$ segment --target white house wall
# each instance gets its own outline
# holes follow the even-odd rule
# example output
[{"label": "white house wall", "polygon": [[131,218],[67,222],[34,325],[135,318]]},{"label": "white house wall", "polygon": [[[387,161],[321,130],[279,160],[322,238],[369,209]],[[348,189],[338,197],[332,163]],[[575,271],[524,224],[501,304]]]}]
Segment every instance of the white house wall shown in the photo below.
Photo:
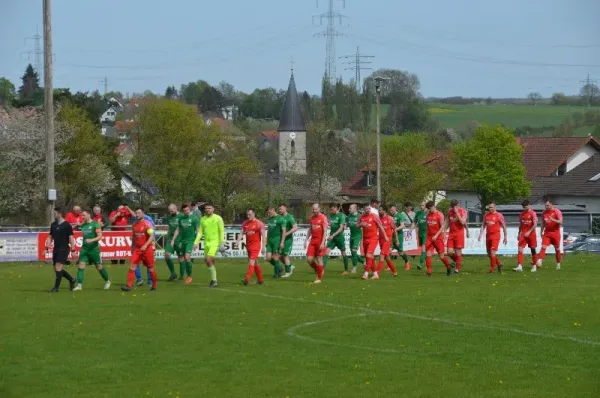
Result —
[{"label": "white house wall", "polygon": [[550,197],[554,204],[561,205],[566,205],[585,206],[585,210],[592,213],[600,214],[600,197],[590,197],[566,196],[554,196],[554,195]]},{"label": "white house wall", "polygon": [[587,160],[594,155],[598,153],[598,152],[595,148],[588,144],[582,148],[573,155],[567,160],[566,171],[567,173],[575,168]]}]

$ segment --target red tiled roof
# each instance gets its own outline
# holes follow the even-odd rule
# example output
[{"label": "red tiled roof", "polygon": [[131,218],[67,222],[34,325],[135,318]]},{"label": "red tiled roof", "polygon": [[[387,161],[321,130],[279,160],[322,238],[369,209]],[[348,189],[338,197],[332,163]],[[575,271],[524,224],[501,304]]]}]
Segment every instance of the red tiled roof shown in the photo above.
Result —
[{"label": "red tiled roof", "polygon": [[133,121],[117,121],[115,124],[115,131],[120,132],[129,132],[135,127],[136,123]]},{"label": "red tiled roof", "polygon": [[521,138],[517,140],[520,145],[524,147],[523,163],[526,169],[528,179],[532,180],[536,177],[540,177],[549,176],[580,149],[589,144],[595,147],[600,151],[600,142],[592,137],[534,137],[530,138]]},{"label": "red tiled roof", "polygon": [[128,149],[129,149],[129,144],[125,143],[121,143],[120,145],[115,148],[115,154],[119,155],[121,154]]},{"label": "red tiled roof", "polygon": [[278,132],[276,131],[260,131],[259,134],[261,135],[265,138],[269,140],[277,139],[278,137]]}]

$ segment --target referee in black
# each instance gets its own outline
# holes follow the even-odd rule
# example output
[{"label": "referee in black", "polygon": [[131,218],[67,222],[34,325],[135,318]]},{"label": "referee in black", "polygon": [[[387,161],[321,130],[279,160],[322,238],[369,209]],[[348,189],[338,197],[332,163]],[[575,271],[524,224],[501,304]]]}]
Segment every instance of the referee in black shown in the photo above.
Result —
[{"label": "referee in black", "polygon": [[54,241],[53,254],[53,262],[55,273],[55,282],[54,286],[50,291],[52,294],[58,292],[63,277],[69,281],[71,291],[76,286],[76,279],[62,268],[68,259],[70,253],[75,251],[75,241],[72,226],[64,220],[64,215],[62,210],[55,208],[54,211],[55,221],[51,224],[50,233],[45,243],[46,252]]}]

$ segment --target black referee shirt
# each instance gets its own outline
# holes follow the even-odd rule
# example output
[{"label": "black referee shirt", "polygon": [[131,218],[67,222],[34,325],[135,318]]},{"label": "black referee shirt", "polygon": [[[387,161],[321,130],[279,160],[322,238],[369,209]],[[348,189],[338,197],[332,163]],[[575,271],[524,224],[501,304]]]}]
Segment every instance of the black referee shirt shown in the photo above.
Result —
[{"label": "black referee shirt", "polygon": [[69,244],[70,238],[73,234],[73,230],[71,225],[68,222],[64,221],[59,224],[56,220],[51,224],[50,233],[54,241],[54,251],[69,251]]}]

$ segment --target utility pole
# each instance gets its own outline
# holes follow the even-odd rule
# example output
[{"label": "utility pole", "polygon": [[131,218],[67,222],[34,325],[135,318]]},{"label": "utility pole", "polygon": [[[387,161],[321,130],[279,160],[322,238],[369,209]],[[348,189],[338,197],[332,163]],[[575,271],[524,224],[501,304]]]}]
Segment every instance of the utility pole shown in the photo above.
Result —
[{"label": "utility pole", "polygon": [[[342,22],[342,18],[347,18],[334,10],[334,4],[335,0],[328,0],[328,11],[315,16],[312,18],[318,17],[322,26],[323,20],[327,19],[327,26],[325,31],[315,34],[315,36],[326,37],[326,51],[325,74],[328,80],[332,85],[335,84],[337,78],[336,71],[336,51],[335,42],[336,38],[344,36],[344,34],[338,31],[335,27],[335,20],[339,19],[340,26]],[[345,9],[345,0],[340,0],[343,2],[343,6]],[[319,5],[318,0],[317,1],[317,8]]]},{"label": "utility pole", "polygon": [[378,76],[374,77],[376,95],[376,155],[377,163],[376,170],[377,200],[381,202],[381,154],[380,113],[380,102],[381,86],[384,80],[389,80],[389,78],[388,78]]},{"label": "utility pole", "polygon": [[587,96],[588,103],[588,107],[591,106],[592,101],[595,94],[597,94],[598,93],[594,93],[593,86],[598,84],[598,80],[590,79],[590,78],[589,72],[586,79],[579,82],[585,85],[582,88],[583,93],[586,98]]},{"label": "utility pole", "polygon": [[375,56],[365,55],[360,55],[359,47],[357,46],[356,54],[343,56],[339,57],[346,59],[354,58],[355,59],[344,64],[353,65],[355,66],[345,68],[345,70],[355,70],[355,79],[356,89],[359,94],[362,90],[361,71],[364,70],[373,70],[369,67],[362,67],[361,65],[367,64],[371,64],[371,61],[363,61],[363,59],[371,59]]},{"label": "utility pole", "polygon": [[54,146],[54,118],[52,72],[52,38],[51,15],[51,0],[43,0],[43,17],[44,39],[44,101],[46,140],[46,180],[49,204],[47,213],[48,219],[51,223],[53,216],[53,210],[56,199],[55,179],[54,170],[55,155]]}]

